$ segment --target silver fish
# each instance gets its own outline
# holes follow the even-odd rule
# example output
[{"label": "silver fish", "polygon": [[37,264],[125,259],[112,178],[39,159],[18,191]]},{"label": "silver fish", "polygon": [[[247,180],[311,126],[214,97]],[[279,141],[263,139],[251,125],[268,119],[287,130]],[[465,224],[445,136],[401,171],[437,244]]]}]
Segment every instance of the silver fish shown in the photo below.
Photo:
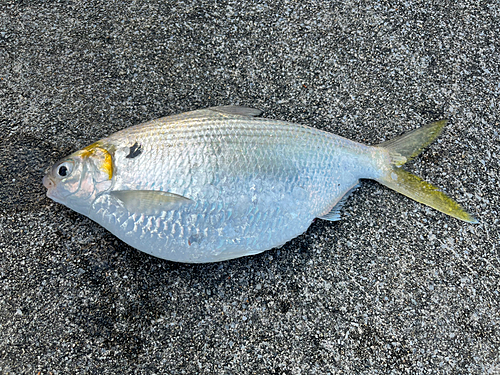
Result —
[{"label": "silver fish", "polygon": [[446,122],[441,121],[419,128],[393,140],[374,146],[368,146],[307,126],[257,117],[262,111],[245,107],[226,106],[204,109],[161,118],[122,130],[66,157],[54,165],[43,179],[48,197],[90,218],[130,245],[146,253],[172,261],[194,263],[215,262],[255,254],[281,245],[304,232],[315,218],[334,221],[340,219],[339,212],[349,192],[357,187],[360,179],[372,179],[413,199],[459,219],[469,222],[478,222],[454,201],[432,185],[405,171],[401,166],[414,157],[440,134]]}]

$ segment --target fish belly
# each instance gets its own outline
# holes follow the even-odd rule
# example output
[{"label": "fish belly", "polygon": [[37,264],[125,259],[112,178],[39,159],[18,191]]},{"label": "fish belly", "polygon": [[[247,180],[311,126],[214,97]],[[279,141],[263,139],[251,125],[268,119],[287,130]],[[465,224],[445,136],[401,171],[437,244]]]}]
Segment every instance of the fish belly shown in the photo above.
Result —
[{"label": "fish belly", "polygon": [[[173,127],[163,126],[157,132],[135,130],[135,135],[121,134],[130,138],[127,143],[140,142],[144,150],[137,162],[124,158],[117,150],[118,175],[113,190],[161,190],[181,195],[195,202],[173,210],[154,213],[129,212],[113,195],[104,193],[96,199],[89,216],[125,242],[141,251],[171,261],[199,263],[220,261],[258,253],[279,246],[306,231],[313,219],[326,214],[361,178],[372,178],[377,174],[369,147],[308,127],[264,119],[236,120],[205,124],[197,120]],[[157,160],[147,160],[148,153]]]},{"label": "fish belly", "polygon": [[91,218],[128,244],[140,250],[155,256],[173,261],[199,263],[225,260],[258,253],[281,245],[305,231],[314,217],[307,203],[309,197],[306,191],[299,187],[286,191],[284,186],[257,179],[252,182],[253,194],[245,188],[250,186],[239,181],[238,188],[232,188],[233,194],[220,201],[205,200],[173,210],[151,215],[128,212],[112,195],[104,194],[95,202]]}]

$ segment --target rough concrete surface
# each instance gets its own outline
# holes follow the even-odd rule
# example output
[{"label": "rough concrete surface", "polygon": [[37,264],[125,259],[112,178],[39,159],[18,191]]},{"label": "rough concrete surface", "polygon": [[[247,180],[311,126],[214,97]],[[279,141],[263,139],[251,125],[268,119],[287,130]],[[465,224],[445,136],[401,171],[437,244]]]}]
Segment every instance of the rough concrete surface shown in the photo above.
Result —
[{"label": "rough concrete surface", "polygon": [[[500,177],[499,97],[500,91],[500,7],[497,1],[379,1],[295,0],[91,1],[1,1],[0,13],[0,374],[500,374],[500,241],[498,216]],[[443,135],[407,168],[441,187],[480,219],[480,225],[466,224],[429,209],[369,180],[348,199],[341,222],[316,221],[304,235],[260,255],[216,264],[198,265],[177,264],[147,256],[121,242],[92,221],[46,198],[41,181],[45,169],[60,158],[112,132],[157,117],[210,106],[231,104],[249,105],[265,110],[264,116],[302,123],[372,145],[437,119],[451,119]]]}]

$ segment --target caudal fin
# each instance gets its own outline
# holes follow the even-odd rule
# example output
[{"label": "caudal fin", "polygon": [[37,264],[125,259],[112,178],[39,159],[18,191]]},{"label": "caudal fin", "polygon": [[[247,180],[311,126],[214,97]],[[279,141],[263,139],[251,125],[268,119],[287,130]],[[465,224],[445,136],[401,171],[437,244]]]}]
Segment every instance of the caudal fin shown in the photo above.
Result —
[{"label": "caudal fin", "polygon": [[472,223],[479,223],[476,219],[462,208],[459,204],[442,192],[437,187],[406,171],[399,167],[416,156],[427,146],[433,142],[439,135],[448,121],[442,120],[422,127],[404,134],[397,138],[381,143],[377,147],[385,148],[389,153],[391,161],[391,165],[386,171],[386,173],[376,180],[386,186],[416,201],[431,207],[446,214],[461,220]]}]

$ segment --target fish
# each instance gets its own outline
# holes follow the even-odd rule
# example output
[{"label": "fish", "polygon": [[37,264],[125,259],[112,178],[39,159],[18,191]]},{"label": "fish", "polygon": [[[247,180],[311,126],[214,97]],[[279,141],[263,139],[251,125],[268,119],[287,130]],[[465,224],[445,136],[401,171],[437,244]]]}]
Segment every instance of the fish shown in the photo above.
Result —
[{"label": "fish", "polygon": [[131,246],[148,254],[170,261],[188,263],[210,263],[256,254],[282,245],[305,232],[316,218],[331,221],[340,220],[341,209],[350,193],[359,185],[360,179],[371,179],[414,200],[465,222],[478,223],[475,218],[435,186],[404,170],[402,166],[415,157],[439,136],[446,124],[443,120],[420,127],[394,139],[372,146],[356,142],[331,133],[303,125],[261,117],[261,110],[240,106],[223,106],[196,110],[157,119],[121,130],[63,158],[52,166],[43,179],[48,197],[91,219]]}]

